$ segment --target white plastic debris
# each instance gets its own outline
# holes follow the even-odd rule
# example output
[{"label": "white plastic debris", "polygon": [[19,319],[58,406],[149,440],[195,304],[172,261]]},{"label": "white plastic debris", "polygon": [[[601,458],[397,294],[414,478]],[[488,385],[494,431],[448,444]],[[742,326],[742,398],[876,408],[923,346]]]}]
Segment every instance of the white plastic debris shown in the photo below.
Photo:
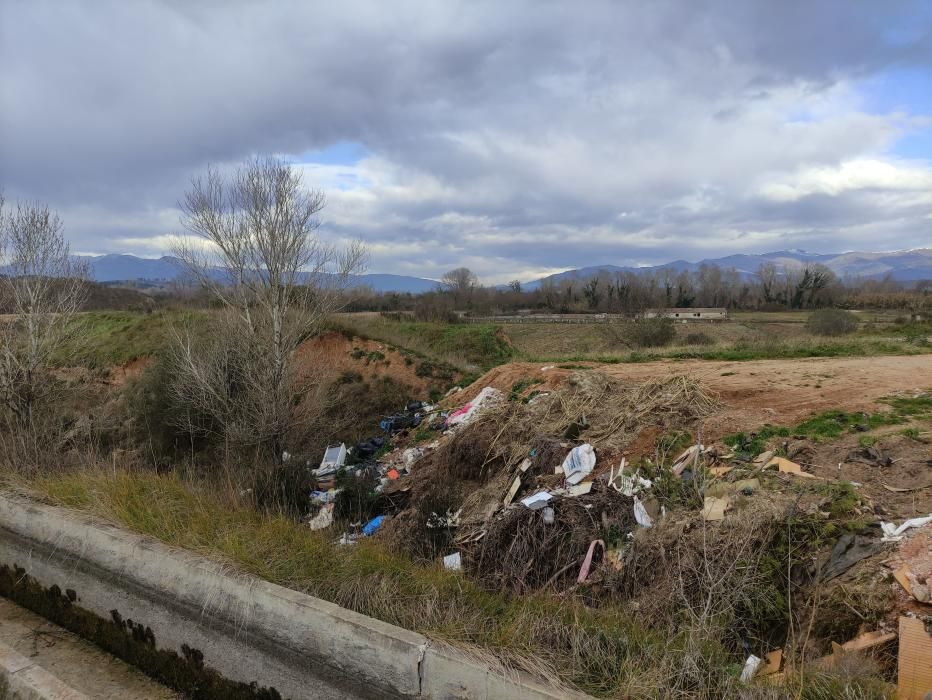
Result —
[{"label": "white plastic debris", "polygon": [[641,527],[649,528],[654,524],[643,503],[635,495],[634,500],[634,514],[636,521]]},{"label": "white plastic debris", "polygon": [[445,569],[452,570],[459,570],[462,568],[461,555],[460,551],[443,557],[443,564]]},{"label": "white plastic debris", "polygon": [[308,524],[311,530],[319,530],[330,526],[333,521],[333,503],[328,503],[321,508],[317,515],[308,522]]},{"label": "white plastic debris", "polygon": [[592,480],[569,486],[568,495],[572,497],[580,496],[588,494],[591,490],[593,484]]},{"label": "white plastic debris", "polygon": [[543,507],[552,499],[552,495],[546,491],[540,491],[540,492],[522,499],[521,502],[524,506],[532,510],[537,510]]},{"label": "white plastic debris", "polygon": [[493,387],[485,387],[473,400],[458,410],[454,412],[447,418],[446,425],[448,428],[468,423],[484,408],[503,399],[503,393]]},{"label": "white plastic debris", "polygon": [[549,506],[542,508],[543,520],[545,524],[552,525],[555,521],[555,512],[553,508]]},{"label": "white plastic debris", "polygon": [[911,528],[918,528],[932,522],[932,514],[927,516],[909,519],[897,527],[894,523],[885,522],[881,522],[881,528],[884,534],[883,541],[892,542],[901,540],[905,531]]},{"label": "white plastic debris", "polygon": [[643,490],[651,488],[653,484],[652,480],[641,477],[637,471],[632,475],[625,474],[624,470],[626,461],[623,457],[617,471],[610,470],[609,481],[613,488],[620,492],[627,497],[631,497]]},{"label": "white plastic debris", "polygon": [[752,654],[748,657],[746,661],[739,680],[744,683],[748,683],[752,680],[758,669],[762,661],[762,659]]},{"label": "white plastic debris", "polygon": [[565,459],[562,465],[563,470],[566,475],[566,482],[570,484],[576,484],[583,480],[586,476],[592,472],[596,464],[596,457],[594,449],[591,444],[587,443],[572,449]]},{"label": "white plastic debris", "polygon": [[317,472],[320,475],[331,473],[336,471],[345,464],[347,453],[346,445],[343,442],[338,445],[328,446],[323,457]]},{"label": "white plastic debris", "polygon": [[402,456],[403,463],[406,469],[410,470],[410,468],[424,455],[424,450],[419,447],[412,447],[403,451]]}]

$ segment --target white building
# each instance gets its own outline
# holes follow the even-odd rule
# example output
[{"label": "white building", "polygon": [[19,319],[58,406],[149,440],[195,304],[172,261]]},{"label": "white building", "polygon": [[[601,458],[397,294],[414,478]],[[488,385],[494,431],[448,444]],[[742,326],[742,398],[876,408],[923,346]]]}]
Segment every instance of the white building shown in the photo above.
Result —
[{"label": "white building", "polygon": [[667,317],[681,322],[692,321],[700,321],[707,320],[711,321],[720,320],[727,320],[728,313],[726,308],[670,308],[668,309],[655,309],[647,310],[644,314],[645,318]]}]

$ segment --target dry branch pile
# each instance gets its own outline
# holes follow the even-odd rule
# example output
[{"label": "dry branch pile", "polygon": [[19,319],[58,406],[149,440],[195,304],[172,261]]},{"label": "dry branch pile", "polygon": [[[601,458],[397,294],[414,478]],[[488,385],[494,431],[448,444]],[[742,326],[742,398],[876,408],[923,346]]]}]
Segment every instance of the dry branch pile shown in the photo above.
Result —
[{"label": "dry branch pile", "polygon": [[529,509],[519,504],[512,505],[498,512],[487,525],[480,538],[461,543],[465,565],[469,573],[492,589],[510,589],[519,593],[547,589],[562,590],[576,579],[591,541],[603,538],[608,531],[622,533],[631,529],[633,522],[632,499],[600,483],[585,497],[557,499],[553,503],[554,523],[544,524],[542,511]]}]

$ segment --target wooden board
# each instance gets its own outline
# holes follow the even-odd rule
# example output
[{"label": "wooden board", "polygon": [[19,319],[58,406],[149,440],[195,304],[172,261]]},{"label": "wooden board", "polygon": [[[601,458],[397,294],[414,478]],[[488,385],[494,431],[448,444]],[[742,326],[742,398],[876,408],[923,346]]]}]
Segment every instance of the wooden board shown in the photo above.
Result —
[{"label": "wooden board", "polygon": [[899,617],[898,689],[897,696],[898,700],[922,700],[932,688],[932,637],[926,632],[924,622],[915,618]]}]

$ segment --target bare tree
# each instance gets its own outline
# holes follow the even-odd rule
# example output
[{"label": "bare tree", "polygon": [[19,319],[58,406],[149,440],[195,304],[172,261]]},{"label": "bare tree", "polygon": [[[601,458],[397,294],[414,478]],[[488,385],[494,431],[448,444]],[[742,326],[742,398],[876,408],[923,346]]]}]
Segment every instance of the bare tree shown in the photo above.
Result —
[{"label": "bare tree", "polygon": [[228,179],[212,168],[204,178],[195,178],[181,205],[185,227],[194,235],[178,239],[173,252],[187,270],[221,306],[217,332],[199,344],[190,330],[177,332],[170,357],[175,375],[172,391],[177,402],[190,409],[187,420],[196,415],[199,426],[209,425],[231,441],[269,448],[277,459],[282,453],[288,433],[296,425],[296,376],[291,359],[301,342],[319,329],[324,318],[339,307],[349,275],[363,269],[366,251],[358,242],[341,249],[323,242],[317,234],[319,223],[317,216],[324,206],[324,193],[304,186],[300,172],[287,163],[270,157],[248,162]]},{"label": "bare tree", "polygon": [[462,294],[467,293],[474,289],[478,284],[478,278],[469,268],[461,267],[450,271],[444,274],[441,279],[442,286],[455,294]]},{"label": "bare tree", "polygon": [[12,212],[4,214],[0,197],[0,258],[4,272],[0,280],[0,306],[10,315],[0,331],[0,404],[25,447],[36,450],[40,447],[35,440],[41,427],[39,411],[50,406],[62,387],[49,372],[54,354],[66,352],[79,329],[75,319],[87,296],[87,268],[71,257],[60,218],[45,205],[38,203],[18,204]]}]

